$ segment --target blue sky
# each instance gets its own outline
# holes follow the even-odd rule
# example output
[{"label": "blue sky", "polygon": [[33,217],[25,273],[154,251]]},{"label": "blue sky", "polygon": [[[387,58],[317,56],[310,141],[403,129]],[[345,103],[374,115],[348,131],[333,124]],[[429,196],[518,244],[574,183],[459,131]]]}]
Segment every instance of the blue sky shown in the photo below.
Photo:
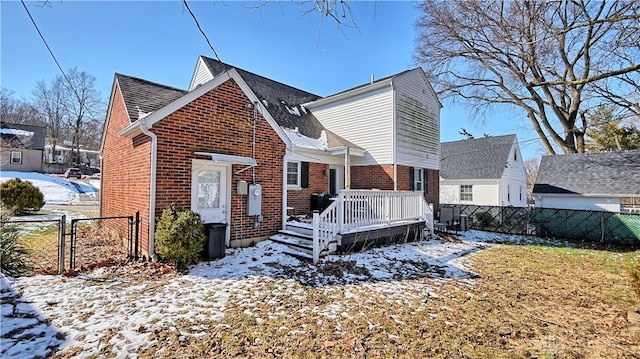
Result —
[{"label": "blue sky", "polygon": [[[372,73],[379,79],[418,66],[413,62],[415,31],[414,24],[420,13],[414,1],[352,2],[351,6],[359,28],[343,28],[338,32],[333,21],[314,12],[305,15],[303,10],[309,8],[310,4],[272,2],[258,8],[258,2],[210,1],[190,1],[189,5],[222,61],[318,95],[325,96],[368,82]],[[65,0],[50,2],[50,6],[42,6],[39,1],[24,2],[64,70],[75,67],[94,75],[103,97],[108,98],[115,72],[121,73],[184,89],[188,86],[198,55],[215,57],[181,1],[138,1],[84,2]],[[1,54],[0,83],[2,87],[14,91],[18,98],[29,99],[37,81],[48,81],[61,74],[19,1],[2,1],[1,6]],[[459,132],[462,126],[480,138],[484,133],[494,135],[517,133],[525,158],[538,157],[542,153],[535,133],[526,129],[528,122],[521,113],[500,108],[483,121],[472,121],[464,104],[445,102],[441,115],[441,141],[450,141],[463,139]]]}]

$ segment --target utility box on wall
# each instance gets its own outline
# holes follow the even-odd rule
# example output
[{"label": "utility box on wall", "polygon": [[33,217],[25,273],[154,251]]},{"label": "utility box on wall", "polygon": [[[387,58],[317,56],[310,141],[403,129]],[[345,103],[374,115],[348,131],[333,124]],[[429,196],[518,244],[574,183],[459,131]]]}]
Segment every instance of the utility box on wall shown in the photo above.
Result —
[{"label": "utility box on wall", "polygon": [[261,215],[262,191],[260,184],[249,184],[249,189],[247,197],[247,215],[252,216]]}]

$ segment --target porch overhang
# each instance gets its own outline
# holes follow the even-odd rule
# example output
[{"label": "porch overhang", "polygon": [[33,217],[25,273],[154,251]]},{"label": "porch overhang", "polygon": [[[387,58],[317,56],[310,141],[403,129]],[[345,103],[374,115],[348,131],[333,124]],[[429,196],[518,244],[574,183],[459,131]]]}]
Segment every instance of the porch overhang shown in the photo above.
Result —
[{"label": "porch overhang", "polygon": [[194,154],[204,156],[209,156],[213,162],[218,163],[223,163],[238,164],[250,166],[257,166],[257,162],[253,158],[249,157],[230,155],[211,152],[194,152]]}]

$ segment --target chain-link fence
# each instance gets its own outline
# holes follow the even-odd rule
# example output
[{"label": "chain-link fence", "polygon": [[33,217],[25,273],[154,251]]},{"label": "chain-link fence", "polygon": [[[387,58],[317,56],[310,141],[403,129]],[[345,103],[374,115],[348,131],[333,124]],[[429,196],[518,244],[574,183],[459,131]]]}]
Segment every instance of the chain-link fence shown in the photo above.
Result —
[{"label": "chain-link fence", "polygon": [[573,241],[640,247],[640,215],[614,212],[541,208],[464,205],[441,204],[441,208],[460,207],[459,213],[468,215],[469,228],[502,233],[535,235],[540,237],[564,239]]},{"label": "chain-link fence", "polygon": [[[140,223],[139,212],[134,216],[99,218],[74,219],[68,224],[65,215],[54,219],[11,219],[0,222],[3,232],[3,244],[6,236],[9,241],[16,241],[27,250],[26,264],[33,273],[52,274],[62,273],[70,269],[76,269],[89,268],[110,262],[114,262],[139,259],[139,229]],[[120,222],[126,233],[120,233],[104,225],[106,221]],[[12,238],[9,238],[9,226],[12,227],[11,234]]]}]

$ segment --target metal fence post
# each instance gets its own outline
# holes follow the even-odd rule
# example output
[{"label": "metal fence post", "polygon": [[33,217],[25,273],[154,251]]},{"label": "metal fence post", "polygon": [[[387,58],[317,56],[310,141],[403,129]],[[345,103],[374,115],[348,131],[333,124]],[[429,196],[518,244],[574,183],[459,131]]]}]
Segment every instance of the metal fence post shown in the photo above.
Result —
[{"label": "metal fence post", "polygon": [[60,274],[64,273],[65,269],[64,263],[66,246],[65,247],[66,233],[66,215],[62,215],[60,219],[59,226],[59,239],[58,268],[58,273]]},{"label": "metal fence post", "polygon": [[138,256],[139,244],[139,236],[140,216],[140,212],[136,210],[135,219],[135,229],[134,258],[136,261],[140,258]]}]

